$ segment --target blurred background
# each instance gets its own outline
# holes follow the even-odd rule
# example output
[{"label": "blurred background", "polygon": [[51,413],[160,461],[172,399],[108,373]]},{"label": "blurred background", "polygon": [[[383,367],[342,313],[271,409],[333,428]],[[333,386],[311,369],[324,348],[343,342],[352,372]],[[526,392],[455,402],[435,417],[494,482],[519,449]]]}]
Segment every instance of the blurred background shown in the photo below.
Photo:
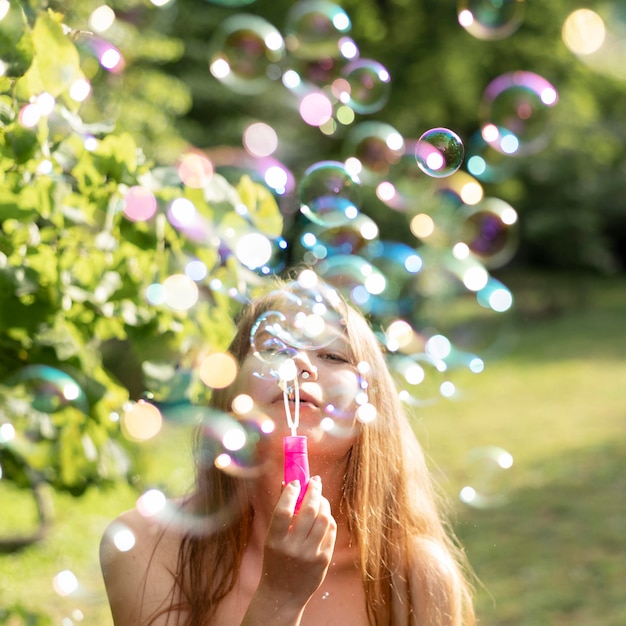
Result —
[{"label": "blurred background", "polygon": [[214,387],[239,306],[275,276],[301,265],[311,266],[367,314],[388,351],[389,363],[450,510],[451,521],[481,582],[477,589],[478,622],[487,626],[616,626],[626,623],[624,594],[626,410],[621,391],[626,375],[626,9],[620,2],[500,0],[299,0],[0,1],[0,624],[111,624],[98,564],[98,542],[110,519],[148,495],[166,502],[192,485],[191,430],[206,417],[201,408]]}]

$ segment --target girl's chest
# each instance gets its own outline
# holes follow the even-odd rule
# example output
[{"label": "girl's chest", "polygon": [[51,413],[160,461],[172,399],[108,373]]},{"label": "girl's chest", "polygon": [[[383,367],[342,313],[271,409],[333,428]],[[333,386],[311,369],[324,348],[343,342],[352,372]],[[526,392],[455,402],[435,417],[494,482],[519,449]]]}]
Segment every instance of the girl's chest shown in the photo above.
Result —
[{"label": "girl's chest", "polygon": [[[322,585],[311,598],[304,611],[300,626],[368,626],[365,596],[358,569],[353,566],[331,566]],[[236,586],[221,603],[217,612],[214,626],[239,626],[247,610],[260,578],[260,568],[249,568],[244,561],[241,574]]]}]

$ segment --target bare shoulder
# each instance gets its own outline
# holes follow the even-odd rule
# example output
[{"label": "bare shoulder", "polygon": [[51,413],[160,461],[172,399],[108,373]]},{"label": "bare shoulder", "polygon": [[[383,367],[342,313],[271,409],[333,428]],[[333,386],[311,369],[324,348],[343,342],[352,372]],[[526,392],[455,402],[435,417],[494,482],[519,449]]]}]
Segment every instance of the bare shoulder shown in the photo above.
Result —
[{"label": "bare shoulder", "polygon": [[458,575],[458,566],[451,553],[446,545],[429,538],[423,537],[415,537],[412,542],[410,553],[410,557],[414,566],[420,566],[421,570],[429,574],[433,580],[453,578]]},{"label": "bare shoulder", "polygon": [[446,545],[426,537],[414,537],[410,547],[407,566],[409,575],[408,586],[412,598],[417,599],[414,623],[442,626],[459,626],[473,622],[464,618],[467,602],[466,592],[463,572]]},{"label": "bare shoulder", "polygon": [[[181,536],[174,527],[145,516],[135,509],[122,514],[110,523],[103,535],[100,545],[100,562],[106,589],[115,625],[118,626],[147,624],[149,617],[170,604],[175,588],[174,582]],[[153,622],[155,626],[169,623],[165,619]]]}]

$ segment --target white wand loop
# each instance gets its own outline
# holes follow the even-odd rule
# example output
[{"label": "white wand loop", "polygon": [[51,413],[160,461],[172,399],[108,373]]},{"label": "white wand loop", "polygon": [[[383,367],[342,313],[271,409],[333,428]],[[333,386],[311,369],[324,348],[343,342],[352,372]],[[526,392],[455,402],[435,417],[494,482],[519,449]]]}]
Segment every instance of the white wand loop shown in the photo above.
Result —
[{"label": "white wand loop", "polygon": [[[287,422],[291,430],[291,436],[283,437],[284,461],[284,485],[296,480],[300,483],[300,490],[293,513],[297,514],[309,483],[310,475],[307,448],[307,437],[296,435],[299,424],[300,399],[297,367],[293,359],[288,359],[279,367],[279,385],[283,392],[284,403]],[[293,393],[294,409],[292,416],[289,398]]]},{"label": "white wand loop", "polygon": [[[279,380],[279,386],[282,390],[287,423],[291,431],[291,436],[296,436],[299,423],[299,416],[300,402],[298,378],[297,368],[293,359],[287,359],[281,365],[278,370]],[[292,416],[289,399],[292,392],[294,400],[294,411]]]}]

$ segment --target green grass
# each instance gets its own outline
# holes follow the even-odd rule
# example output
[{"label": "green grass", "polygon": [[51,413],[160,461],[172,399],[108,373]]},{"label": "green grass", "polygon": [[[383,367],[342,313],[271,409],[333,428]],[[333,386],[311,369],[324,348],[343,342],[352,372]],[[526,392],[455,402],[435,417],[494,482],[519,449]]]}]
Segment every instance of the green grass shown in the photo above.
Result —
[{"label": "green grass", "polygon": [[[452,503],[455,527],[482,584],[477,589],[477,605],[481,626],[618,626],[626,623],[626,596],[623,592],[626,545],[626,405],[622,391],[626,375],[626,279],[506,276],[502,279],[517,295],[513,331],[507,334],[509,349],[488,360],[483,374],[461,373],[453,379],[460,391],[459,399],[443,401],[417,411],[415,426],[431,460],[433,470]],[[77,610],[82,612],[84,625],[110,626],[97,559],[98,539],[111,517],[134,504],[135,495],[128,487],[107,491],[90,490],[82,499],[53,495],[57,521],[46,540],[19,553],[0,556],[0,608],[20,603],[28,608],[52,613],[56,625],[65,617],[79,624]],[[158,444],[148,484],[166,483],[172,491],[187,484],[189,465],[184,432],[171,430]],[[33,525],[31,500],[4,487],[0,492],[0,531],[6,532],[17,525]],[[81,584],[76,594],[62,599],[51,586],[54,575],[65,568],[73,571]],[[477,508],[461,503],[457,495],[466,484],[493,498],[489,507]],[[480,451],[493,446],[509,451],[514,461],[511,469],[500,469]]]},{"label": "green grass", "polygon": [[506,502],[487,508],[472,508],[459,503],[455,505],[457,532],[484,587],[478,589],[478,612],[483,626],[615,626],[626,624],[626,597],[623,592],[626,545],[626,437],[626,404],[623,393],[626,370],[626,282],[622,280],[571,280],[526,283],[513,278],[513,290],[517,295],[517,341],[513,350],[488,364],[484,373],[457,381],[464,392],[461,401],[440,403],[419,413],[417,427],[447,493],[455,497],[464,485],[473,485],[480,494],[481,469],[493,471],[493,465],[481,468],[469,457],[488,445],[503,448],[514,457],[513,467],[497,472],[495,483],[484,487],[506,496]]}]

